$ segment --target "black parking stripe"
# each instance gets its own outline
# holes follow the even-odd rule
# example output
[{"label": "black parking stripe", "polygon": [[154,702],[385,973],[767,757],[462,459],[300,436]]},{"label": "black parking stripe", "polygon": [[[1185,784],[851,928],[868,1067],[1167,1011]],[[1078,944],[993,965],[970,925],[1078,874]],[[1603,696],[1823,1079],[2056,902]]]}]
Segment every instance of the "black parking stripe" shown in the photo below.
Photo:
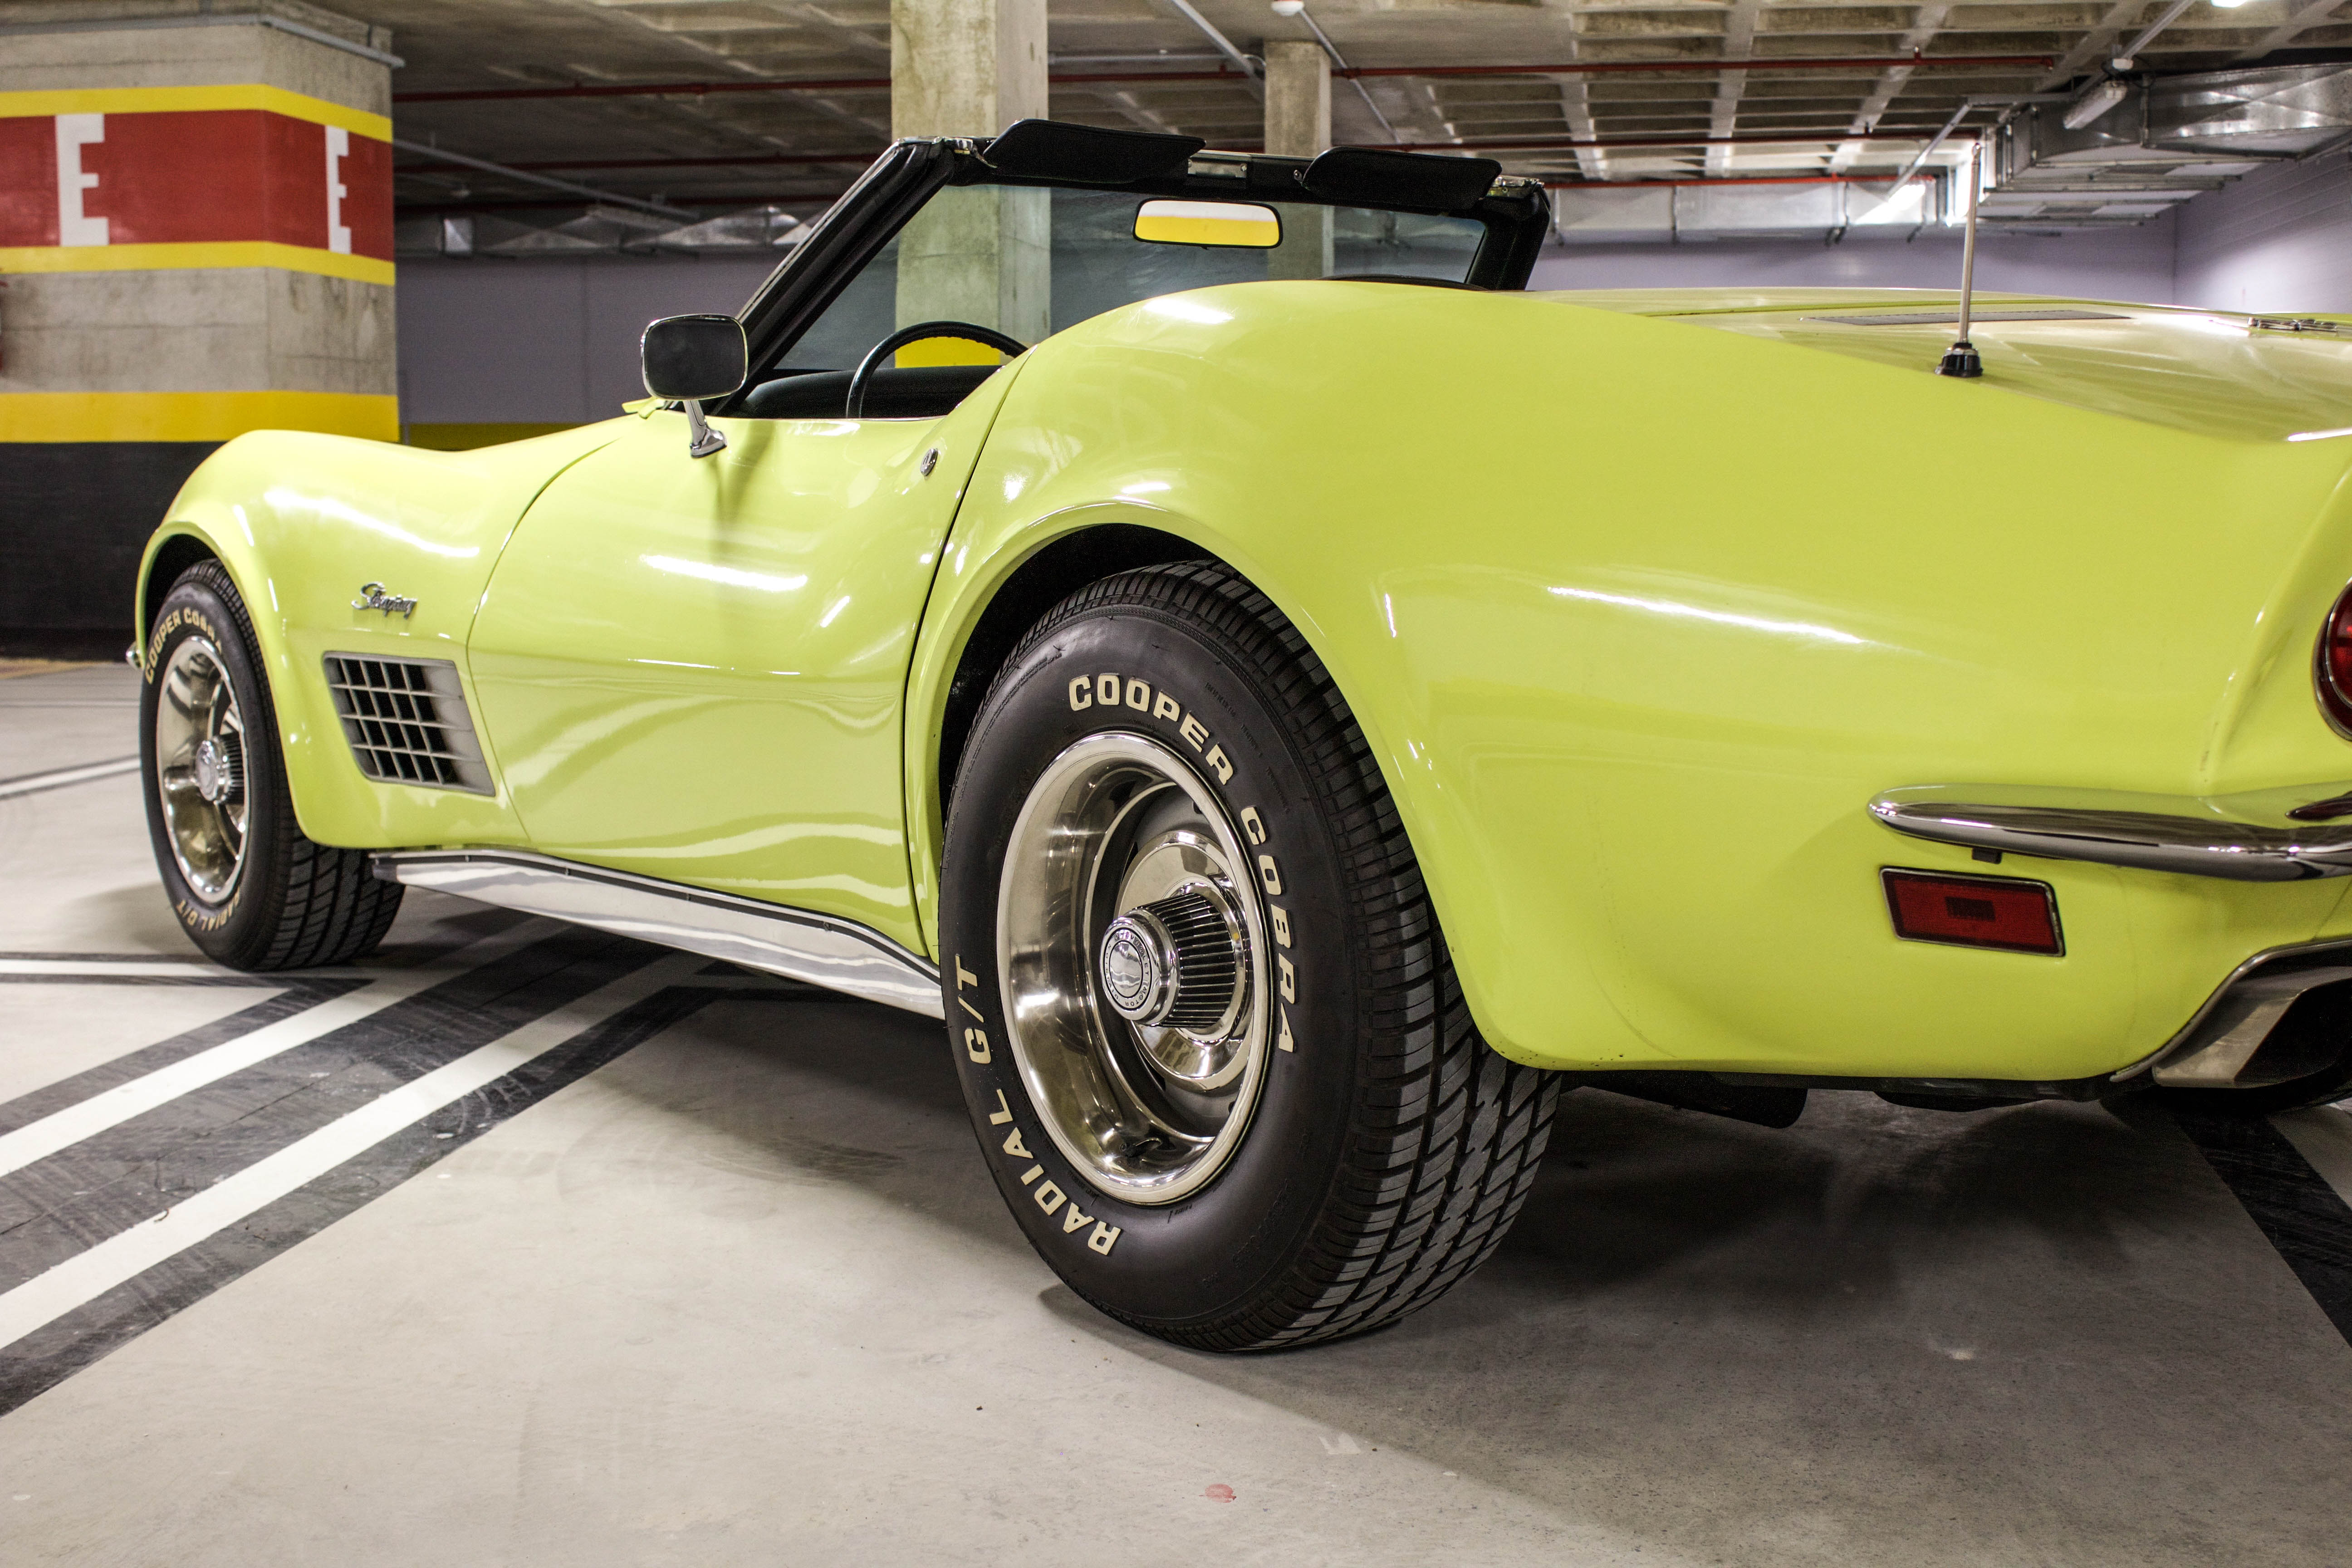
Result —
[{"label": "black parking stripe", "polygon": [[7,1289],[299,1140],[365,1102],[536,1019],[651,961],[661,951],[628,940],[575,929],[520,950],[248,1067],[0,1177],[0,1290]]},{"label": "black parking stripe", "polygon": [[2352,1209],[2296,1148],[2264,1118],[2231,1119],[2179,1114],[2177,1121],[2344,1337],[2352,1343]]},{"label": "black parking stripe", "polygon": [[[425,1171],[448,1154],[714,1001],[748,996],[774,1001],[776,994],[700,986],[667,988],[585,1031],[476,1092],[421,1120],[321,1176],[0,1351],[0,1415],[5,1415],[193,1304]],[[654,950],[627,942],[623,972],[648,962]]]},{"label": "black parking stripe", "polygon": [[0,1134],[7,1133],[183,1059],[293,1016],[367,984],[362,980],[305,981],[298,978],[273,982],[284,988],[282,994],[256,1003],[235,1013],[45,1086],[0,1105]]}]

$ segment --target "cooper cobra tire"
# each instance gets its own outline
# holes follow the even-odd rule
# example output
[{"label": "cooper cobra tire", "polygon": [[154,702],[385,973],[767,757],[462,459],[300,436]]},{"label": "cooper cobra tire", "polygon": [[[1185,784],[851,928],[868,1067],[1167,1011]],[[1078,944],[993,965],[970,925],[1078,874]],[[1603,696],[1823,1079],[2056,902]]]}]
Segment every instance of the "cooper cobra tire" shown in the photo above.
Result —
[{"label": "cooper cobra tire", "polygon": [[[941,888],[943,987],[952,1049],[984,1155],[1011,1211],[1042,1257],[1076,1292],[1109,1315],[1168,1341],[1208,1351],[1257,1351],[1334,1339],[1385,1325],[1434,1300],[1491,1254],[1526,1199],[1545,1148],[1557,1095],[1555,1076],[1511,1063],[1486,1047],[1468,1017],[1410,846],[1364,740],[1318,660],[1266,598],[1221,565],[1195,563],[1135,572],[1087,587],[1055,608],[1013,652],[977,715],[952,795]],[[1140,982],[1109,931],[1141,908],[1174,958]],[[1198,1029],[1145,1026],[1119,1010],[1174,973],[1172,1006]]]},{"label": "cooper cobra tire", "polygon": [[164,889],[184,930],[205,954],[231,969],[271,971],[345,962],[374,948],[398,912],[403,888],[373,878],[366,852],[320,846],[300,833],[290,799],[270,691],[247,610],[226,570],[209,560],[191,567],[177,579],[157,611],[144,652],[141,714],[142,773],[151,836]]}]

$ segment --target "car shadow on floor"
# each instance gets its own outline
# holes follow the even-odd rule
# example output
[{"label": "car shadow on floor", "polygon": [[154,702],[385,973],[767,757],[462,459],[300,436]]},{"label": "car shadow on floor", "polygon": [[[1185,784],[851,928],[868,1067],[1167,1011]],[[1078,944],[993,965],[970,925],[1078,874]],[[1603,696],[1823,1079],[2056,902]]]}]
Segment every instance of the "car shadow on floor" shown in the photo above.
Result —
[{"label": "car shadow on floor", "polygon": [[[1512,1234],[1486,1266],[1434,1305],[1380,1333],[1287,1353],[1228,1357],[1188,1352],[1124,1329],[1056,1282],[1039,1292],[1045,1310],[1104,1347],[1293,1415],[1334,1436],[1331,1451],[1397,1450],[1696,1561],[2130,1563],[2334,1563],[2352,1517],[2342,1477],[2352,1452],[2352,1353],[2189,1143],[2164,1118],[2061,1103],[1960,1115],[1899,1109],[1863,1094],[1819,1094],[1798,1126],[1778,1132],[1589,1089],[1566,1097],[1537,1187]],[[935,1022],[857,1005],[806,998],[720,1003],[596,1075],[600,1084],[677,1121],[671,1153],[783,1183],[845,1183],[1020,1261],[1013,1279],[1046,1278],[997,1199]]]},{"label": "car shadow on floor", "polygon": [[[2352,1354],[2176,1131],[2158,1122],[2135,1130],[2093,1106],[2047,1105],[1962,1117],[1889,1107],[1868,1096],[1821,1095],[1798,1128],[1777,1132],[1587,1090],[1567,1099],[1541,1177],[1512,1235],[1485,1268],[1424,1312],[1359,1340],[1272,1355],[1227,1358],[1183,1352],[1112,1324],[1064,1288],[1046,1292],[1047,1308],[1100,1340],[1381,1447],[1393,1448],[1705,1562],[1803,1562],[1842,1553],[1879,1562],[2334,1563],[2352,1512],[2339,1477],[2352,1452]],[[2151,1484],[2194,1473],[2197,1489]]]}]

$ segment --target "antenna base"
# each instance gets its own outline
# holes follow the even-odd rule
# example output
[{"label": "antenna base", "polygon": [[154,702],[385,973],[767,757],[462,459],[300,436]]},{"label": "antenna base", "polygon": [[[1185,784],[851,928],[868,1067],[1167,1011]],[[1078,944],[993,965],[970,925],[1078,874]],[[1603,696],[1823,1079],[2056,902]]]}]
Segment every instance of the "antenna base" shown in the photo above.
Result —
[{"label": "antenna base", "polygon": [[1982,376],[1983,369],[1979,355],[1969,340],[1963,338],[1956,342],[1945,353],[1936,370],[1937,374],[1962,378],[1975,378]]}]

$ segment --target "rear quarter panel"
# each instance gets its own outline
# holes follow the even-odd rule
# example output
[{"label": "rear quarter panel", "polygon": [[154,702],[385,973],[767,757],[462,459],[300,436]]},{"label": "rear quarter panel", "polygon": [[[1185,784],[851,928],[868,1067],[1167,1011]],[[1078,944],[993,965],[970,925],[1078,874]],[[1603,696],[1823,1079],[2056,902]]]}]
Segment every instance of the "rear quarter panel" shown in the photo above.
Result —
[{"label": "rear quarter panel", "polygon": [[[1152,300],[1087,322],[1041,345],[1000,416],[946,553],[912,674],[911,712],[936,716],[956,654],[994,587],[1052,537],[1105,521],[1175,531],[1244,571],[1284,609],[1329,668],[1368,734],[1427,876],[1475,1017],[1505,1054],[1549,1068],[1654,1066],[1831,1074],[2063,1079],[2115,1068],[2157,1048],[2233,966],[2256,950],[2346,929],[2339,883],[2233,884],[2013,858],[1997,869],[1879,827],[1863,808],[1879,789],[1937,783],[2017,783],[2190,794],[2352,777],[2352,757],[2311,709],[2308,640],[2349,565],[2339,447],[2200,436],[1887,364],[1524,296],[1311,281],[1247,285]],[[2032,877],[2057,889],[2069,949],[2049,959],[1897,941],[1876,878],[1887,864]],[[929,919],[937,860],[936,724],[908,725],[917,889]]]},{"label": "rear quarter panel", "polygon": [[[557,471],[613,439],[627,421],[614,421],[505,446],[454,454],[310,433],[257,432],[231,440],[192,475],[148,546],[139,581],[147,584],[156,554],[174,537],[196,539],[226,567],[251,615],[269,679],[297,816],[305,834],[320,843],[358,848],[518,841],[520,834],[502,785],[495,796],[369,782],[360,773],[344,740],[322,672],[328,651],[455,661],[497,777],[494,740],[484,731],[467,666],[465,645],[489,572],[521,511]],[[355,607],[362,585],[373,582],[418,603],[412,617]],[[150,641],[156,605],[142,595],[136,622]]]}]

